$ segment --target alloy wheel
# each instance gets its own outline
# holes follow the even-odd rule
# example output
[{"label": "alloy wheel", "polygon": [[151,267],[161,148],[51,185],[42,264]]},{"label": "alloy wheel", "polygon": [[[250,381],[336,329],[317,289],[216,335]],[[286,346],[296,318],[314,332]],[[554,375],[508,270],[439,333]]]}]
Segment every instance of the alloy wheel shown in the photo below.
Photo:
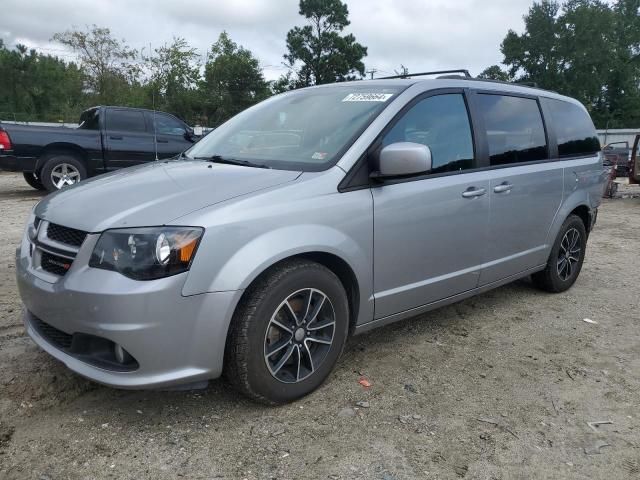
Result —
[{"label": "alloy wheel", "polygon": [[572,276],[576,269],[580,258],[581,251],[580,232],[575,228],[570,228],[565,234],[561,242],[557,262],[557,271],[559,276],[563,281],[567,281]]},{"label": "alloy wheel", "polygon": [[52,184],[58,189],[78,183],[81,179],[80,173],[76,167],[68,163],[62,163],[55,166],[50,173]]},{"label": "alloy wheel", "polygon": [[276,309],[269,322],[264,339],[264,356],[265,362],[272,376],[283,383],[297,383],[304,380],[314,373],[321,365],[331,348],[335,332],[336,320],[334,308],[326,294],[315,288],[306,288],[297,291],[286,298]]}]

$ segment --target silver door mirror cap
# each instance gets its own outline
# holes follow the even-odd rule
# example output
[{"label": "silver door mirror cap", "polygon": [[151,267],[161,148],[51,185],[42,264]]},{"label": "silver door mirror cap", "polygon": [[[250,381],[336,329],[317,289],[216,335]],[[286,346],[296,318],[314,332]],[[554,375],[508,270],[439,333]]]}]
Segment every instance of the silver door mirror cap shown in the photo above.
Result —
[{"label": "silver door mirror cap", "polygon": [[377,176],[382,178],[387,177],[398,177],[422,174],[430,171],[432,167],[432,157],[430,148],[426,145],[410,142],[397,142],[384,147],[381,151],[379,157],[379,170]]}]

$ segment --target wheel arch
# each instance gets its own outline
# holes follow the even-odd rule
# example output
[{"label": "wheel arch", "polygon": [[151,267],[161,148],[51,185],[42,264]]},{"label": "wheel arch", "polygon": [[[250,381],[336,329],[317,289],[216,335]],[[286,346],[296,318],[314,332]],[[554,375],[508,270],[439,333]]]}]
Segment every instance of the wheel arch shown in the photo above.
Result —
[{"label": "wheel arch", "polygon": [[342,284],[347,294],[348,304],[350,317],[349,320],[349,328],[350,334],[354,332],[360,309],[360,286],[356,275],[352,267],[342,258],[336,254],[317,250],[293,254],[275,261],[264,268],[250,280],[242,295],[239,299],[233,310],[235,311],[242,302],[246,295],[257,282],[274,269],[285,263],[300,259],[311,261],[320,264],[336,275]]},{"label": "wheel arch", "polygon": [[46,161],[47,156],[54,154],[70,154],[82,162],[87,170],[87,172],[89,171],[88,158],[87,152],[83,148],[71,143],[63,142],[54,142],[45,146],[37,161],[35,171],[39,174]]},{"label": "wheel arch", "polygon": [[545,255],[548,256],[560,229],[567,218],[572,214],[579,216],[584,224],[588,235],[592,224],[591,219],[594,210],[599,204],[599,199],[594,199],[590,192],[585,189],[576,189],[565,197],[548,231],[546,242],[547,247]]},{"label": "wheel arch", "polygon": [[585,228],[585,230],[589,235],[591,227],[591,215],[589,207],[583,204],[576,206],[567,216],[567,217],[573,214],[581,218]]}]

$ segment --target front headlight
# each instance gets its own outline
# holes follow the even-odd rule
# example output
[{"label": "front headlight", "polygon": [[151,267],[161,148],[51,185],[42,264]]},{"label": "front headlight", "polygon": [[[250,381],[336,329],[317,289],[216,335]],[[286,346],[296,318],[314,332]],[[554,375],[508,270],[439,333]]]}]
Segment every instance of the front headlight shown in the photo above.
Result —
[{"label": "front headlight", "polygon": [[138,280],[153,280],[188,271],[203,233],[203,229],[195,227],[151,227],[111,230],[105,231],[100,237],[95,247],[90,260],[89,266],[118,272],[130,278]]}]

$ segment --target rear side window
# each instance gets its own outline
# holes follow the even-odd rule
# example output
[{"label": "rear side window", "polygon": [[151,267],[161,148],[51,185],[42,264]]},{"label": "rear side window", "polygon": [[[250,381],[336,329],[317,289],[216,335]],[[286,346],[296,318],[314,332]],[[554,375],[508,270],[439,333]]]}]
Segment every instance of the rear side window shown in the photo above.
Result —
[{"label": "rear side window", "polygon": [[143,112],[127,110],[107,110],[107,123],[106,128],[109,130],[136,132],[145,132],[146,130],[145,122]]},{"label": "rear side window", "polygon": [[93,130],[99,130],[99,109],[91,109],[82,113],[80,119],[78,128],[82,129]]},{"label": "rear side window", "polygon": [[496,166],[543,160],[547,159],[547,148],[545,132],[539,105],[535,99],[493,94],[479,94],[478,99],[486,130],[491,166]]},{"label": "rear side window", "polygon": [[465,101],[461,94],[444,94],[426,98],[420,101],[404,114],[385,136],[382,142],[383,146],[398,142],[411,142],[423,144],[430,148],[432,156],[432,168],[431,173],[438,173],[462,170],[472,167],[474,155],[471,129]]},{"label": "rear side window", "polygon": [[600,151],[600,143],[595,128],[591,119],[586,111],[578,105],[560,100],[550,99],[544,99],[551,113],[558,144],[558,153],[559,157],[566,157],[592,154]]}]

